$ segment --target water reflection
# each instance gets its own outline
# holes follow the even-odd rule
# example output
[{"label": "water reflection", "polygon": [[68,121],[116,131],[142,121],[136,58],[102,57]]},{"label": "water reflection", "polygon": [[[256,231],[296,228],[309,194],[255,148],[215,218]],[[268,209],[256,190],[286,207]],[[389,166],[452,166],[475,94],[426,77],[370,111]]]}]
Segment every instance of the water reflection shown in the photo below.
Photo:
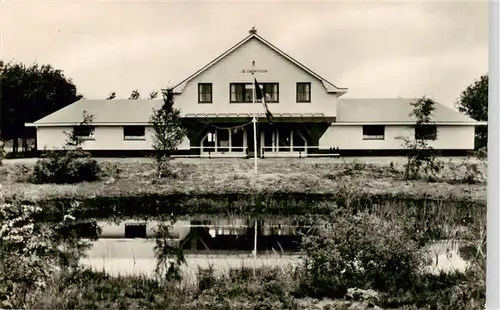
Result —
[{"label": "water reflection", "polygon": [[[253,220],[243,217],[220,217],[211,219],[185,220],[179,220],[174,223],[164,222],[160,223],[168,226],[169,237],[177,242],[185,251],[196,252],[235,251],[253,251],[255,246],[255,233],[257,237],[257,251],[270,251],[287,252],[299,250],[302,238],[315,232],[311,222],[284,218]],[[154,238],[156,230],[160,222],[156,221],[140,221],[128,220],[118,224],[106,223],[99,223],[102,229],[101,238]]]},{"label": "water reflection", "polygon": [[[257,221],[257,257],[253,256],[255,229],[255,220],[242,217],[218,217],[192,220],[179,220],[174,223],[162,223],[169,227],[169,237],[179,243],[183,248],[186,255],[187,265],[183,267],[183,272],[189,279],[195,276],[198,267],[207,268],[212,265],[221,272],[227,272],[232,268],[238,268],[242,266],[286,266],[295,265],[301,262],[299,250],[300,244],[304,236],[317,233],[312,222],[308,221],[300,221],[289,218],[268,218]],[[96,241],[88,252],[88,257],[81,261],[97,270],[105,270],[113,275],[124,274],[148,274],[152,275],[156,261],[153,248],[155,244],[155,231],[160,222],[152,220],[144,221],[126,220],[120,223],[115,224],[104,222],[98,223],[102,230],[100,239]],[[444,240],[430,244],[426,254],[432,261],[427,270],[431,272],[449,271],[457,269],[464,271],[468,263],[459,255],[457,243]]]}]

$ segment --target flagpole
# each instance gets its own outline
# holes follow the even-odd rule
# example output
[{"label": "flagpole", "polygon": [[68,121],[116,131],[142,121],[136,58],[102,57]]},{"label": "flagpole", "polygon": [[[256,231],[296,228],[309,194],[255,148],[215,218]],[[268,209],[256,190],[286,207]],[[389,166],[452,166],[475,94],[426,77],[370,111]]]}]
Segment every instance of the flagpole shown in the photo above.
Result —
[{"label": "flagpole", "polygon": [[[251,107],[254,109],[253,116],[253,126],[254,136],[253,134],[254,142],[254,171],[256,175],[258,173],[257,162],[257,120],[255,111],[255,107]],[[255,98],[256,94],[255,85],[255,78],[253,82],[252,81],[253,87],[253,94],[252,96],[254,106],[255,104]],[[252,73],[252,77],[254,77],[255,60],[252,63],[252,69],[253,67]]]},{"label": "flagpole", "polygon": [[[255,65],[255,60],[252,63],[252,77],[254,78],[252,82],[253,86],[252,90],[253,112],[253,126],[254,136],[253,134],[254,142],[254,169],[255,175],[256,177],[258,172],[257,163],[257,120],[255,111],[256,89],[255,79],[254,75]],[[253,276],[256,277],[256,270],[257,248],[257,220],[255,220],[254,235],[254,240],[253,259],[254,263],[253,270]]]}]

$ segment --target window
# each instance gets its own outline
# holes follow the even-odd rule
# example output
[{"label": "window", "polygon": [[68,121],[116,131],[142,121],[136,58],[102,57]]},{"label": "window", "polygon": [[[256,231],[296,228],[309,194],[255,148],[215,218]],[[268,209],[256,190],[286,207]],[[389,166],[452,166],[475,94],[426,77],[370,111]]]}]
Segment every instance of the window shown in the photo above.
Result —
[{"label": "window", "polygon": [[279,102],[279,84],[277,83],[259,83],[259,85],[263,92],[265,97],[265,101],[268,102]]},{"label": "window", "polygon": [[144,224],[125,224],[125,238],[146,238],[147,236],[147,232],[146,225]]},{"label": "window", "polygon": [[230,86],[230,102],[235,103],[249,103],[253,102],[253,88],[252,83],[231,83]]},{"label": "window", "polygon": [[367,126],[363,126],[363,140],[384,140],[385,136],[385,126],[381,125],[365,125]]},{"label": "window", "polygon": [[198,102],[201,103],[212,103],[212,84],[210,83],[199,83],[198,86]]},{"label": "window", "polygon": [[[230,83],[230,103],[253,103],[253,83]],[[259,85],[264,94],[266,102],[279,102],[279,83],[259,83]]]},{"label": "window", "polygon": [[87,140],[94,140],[95,138],[95,127],[91,126],[77,126],[75,127],[74,128],[74,132],[80,139]]},{"label": "window", "polygon": [[436,140],[437,138],[437,127],[434,125],[421,125],[415,127],[415,139],[420,140]]},{"label": "window", "polygon": [[297,82],[296,92],[297,92],[296,96],[297,102],[310,102],[311,100],[311,92],[310,94],[311,83],[309,83],[299,82],[298,84]]},{"label": "window", "polygon": [[124,140],[145,140],[145,126],[124,126],[123,128]]}]

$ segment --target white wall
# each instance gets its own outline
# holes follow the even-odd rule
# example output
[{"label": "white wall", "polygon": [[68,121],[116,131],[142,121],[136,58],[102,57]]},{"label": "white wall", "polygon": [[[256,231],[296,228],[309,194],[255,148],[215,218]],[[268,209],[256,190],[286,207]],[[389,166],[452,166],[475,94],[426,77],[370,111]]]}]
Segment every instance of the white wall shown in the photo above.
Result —
[{"label": "white wall", "polygon": [[[396,139],[397,136],[401,136],[414,137],[414,131],[408,127],[402,126],[385,126],[385,140],[363,140],[362,126],[356,125],[337,125],[333,124],[324,134],[319,141],[320,148],[340,147],[340,149],[357,150],[369,149],[382,150],[401,149],[401,141]],[[430,142],[431,146],[436,149],[451,149],[470,150],[474,149],[474,137],[475,135],[474,126],[466,125],[460,126],[437,126],[437,140]]]},{"label": "white wall", "polygon": [[[95,131],[95,141],[84,141],[83,149],[90,150],[152,150],[153,138],[151,130],[146,130],[146,135],[145,140],[124,140],[122,126],[96,126]],[[60,149],[65,144],[66,138],[64,131],[70,132],[73,129],[70,127],[39,127],[37,130],[37,150],[43,150],[45,146],[48,149]],[[177,149],[189,149],[190,143],[187,137]]]},{"label": "white wall", "polygon": [[[336,116],[336,94],[328,94],[321,81],[311,75],[269,48],[257,39],[252,39],[188,83],[181,94],[176,97],[176,107],[184,113],[243,113],[264,112],[261,104],[245,103],[230,103],[230,83],[253,83],[253,76],[248,73],[242,73],[242,69],[252,69],[252,60],[256,62],[255,69],[266,69],[268,73],[256,73],[255,76],[259,83],[270,82],[279,82],[279,103],[268,103],[269,108],[272,113],[324,113],[328,116]],[[296,82],[311,82],[311,103],[296,103]],[[213,91],[213,103],[198,103],[198,83],[212,83]]]}]

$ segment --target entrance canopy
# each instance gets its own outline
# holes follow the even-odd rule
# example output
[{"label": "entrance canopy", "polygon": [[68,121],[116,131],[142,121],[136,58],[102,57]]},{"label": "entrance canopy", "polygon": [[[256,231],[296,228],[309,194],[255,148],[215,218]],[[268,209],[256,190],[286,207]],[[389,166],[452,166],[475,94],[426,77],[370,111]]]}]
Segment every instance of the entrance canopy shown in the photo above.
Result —
[{"label": "entrance canopy", "polygon": [[[272,121],[275,122],[334,122],[336,117],[327,116],[323,113],[272,113]],[[216,121],[224,121],[233,119],[250,119],[255,115],[252,113],[189,113],[185,114],[184,118],[189,119],[197,119],[199,118],[208,119]],[[265,113],[255,113],[256,117],[265,121],[267,120]]]}]

